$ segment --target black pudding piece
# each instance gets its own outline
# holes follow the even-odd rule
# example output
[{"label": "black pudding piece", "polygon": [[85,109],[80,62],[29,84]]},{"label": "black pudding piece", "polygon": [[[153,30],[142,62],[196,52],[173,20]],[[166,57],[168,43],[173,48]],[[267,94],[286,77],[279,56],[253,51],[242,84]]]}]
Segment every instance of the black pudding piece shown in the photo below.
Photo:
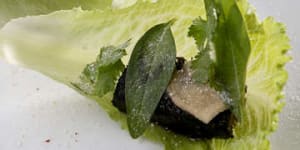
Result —
[{"label": "black pudding piece", "polygon": [[[166,89],[156,109],[154,114],[152,115],[151,122],[156,124],[166,129],[178,134],[183,135],[190,138],[199,139],[224,138],[233,138],[233,133],[232,128],[233,130],[234,119],[233,115],[230,110],[226,110],[220,113],[212,120],[207,124],[206,124],[199,120],[189,113],[183,110],[174,104]],[[118,81],[116,89],[113,98],[112,102],[115,107],[119,109],[120,112],[126,113],[125,88],[125,83],[126,69],[125,69]],[[177,71],[182,69],[185,62],[185,58],[177,58],[176,65],[176,69]]]}]

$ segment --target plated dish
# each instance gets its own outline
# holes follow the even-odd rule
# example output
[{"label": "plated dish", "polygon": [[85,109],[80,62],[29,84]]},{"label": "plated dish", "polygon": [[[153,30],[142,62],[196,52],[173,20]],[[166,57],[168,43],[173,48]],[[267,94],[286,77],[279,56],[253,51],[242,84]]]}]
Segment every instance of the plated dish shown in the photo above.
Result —
[{"label": "plated dish", "polygon": [[[281,90],[287,78],[287,74],[282,67],[290,58],[284,54],[289,48],[289,41],[283,25],[276,22],[271,18],[259,22],[254,11],[246,1],[232,1],[228,2],[216,1],[193,1],[181,2],[159,1],[154,3],[144,2],[139,2],[127,8],[89,12],[78,9],[57,12],[47,15],[21,19],[10,22],[1,31],[1,39],[5,45],[12,45],[15,49],[11,50],[18,64],[30,67],[68,85],[88,97],[96,100],[109,113],[112,118],[121,122],[124,126],[128,125],[132,138],[143,136],[165,144],[166,149],[198,149],[202,148],[223,149],[231,149],[237,146],[246,149],[250,147],[261,149],[269,149],[269,142],[266,136],[276,129],[277,116],[282,107],[281,96]],[[36,33],[29,35],[28,39],[19,40],[15,33],[28,33],[28,29],[36,26],[41,30]],[[92,49],[100,46],[102,47],[96,61],[92,62],[100,51]],[[52,36],[52,31],[61,31],[59,36]],[[39,39],[43,43],[31,43],[38,37],[44,37]],[[56,19],[57,25],[49,24],[50,19]],[[2,56],[9,60],[7,52],[3,51]],[[130,18],[123,23],[122,16]],[[58,28],[65,26],[68,22],[72,24],[66,28]],[[111,43],[117,46],[104,46]],[[171,13],[177,10],[182,13]],[[149,18],[144,21],[145,16]],[[117,29],[118,32],[111,32]],[[61,39],[51,39],[57,37]],[[48,61],[57,61],[52,63]]]}]

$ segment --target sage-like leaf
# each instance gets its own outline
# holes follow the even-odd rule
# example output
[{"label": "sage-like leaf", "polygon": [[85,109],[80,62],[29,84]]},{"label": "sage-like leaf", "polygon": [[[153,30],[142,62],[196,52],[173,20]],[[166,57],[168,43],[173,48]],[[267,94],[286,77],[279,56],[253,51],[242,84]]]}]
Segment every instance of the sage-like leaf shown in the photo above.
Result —
[{"label": "sage-like leaf", "polygon": [[136,138],[142,135],[148,126],[150,119],[156,108],[158,104],[163,93],[167,87],[170,80],[175,67],[176,55],[176,48],[174,39],[170,28],[172,21],[171,22],[160,24],[153,27],[145,33],[137,43],[133,51],[128,65],[126,77],[125,82],[125,93],[126,105],[128,116],[127,120],[130,133],[133,138]]}]

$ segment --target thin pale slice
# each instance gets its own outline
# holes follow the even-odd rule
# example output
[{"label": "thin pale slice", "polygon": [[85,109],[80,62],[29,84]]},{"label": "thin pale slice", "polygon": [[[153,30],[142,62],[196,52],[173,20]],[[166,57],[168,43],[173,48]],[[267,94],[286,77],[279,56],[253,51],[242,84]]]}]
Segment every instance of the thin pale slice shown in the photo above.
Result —
[{"label": "thin pale slice", "polygon": [[173,101],[178,107],[188,112],[198,119],[207,124],[215,117],[220,113],[224,111],[229,108],[225,104],[221,96],[217,91],[212,88],[207,84],[196,84],[192,79],[192,72],[189,65],[187,63],[183,68],[183,69],[177,72],[174,76],[170,84],[169,85],[167,90]]}]

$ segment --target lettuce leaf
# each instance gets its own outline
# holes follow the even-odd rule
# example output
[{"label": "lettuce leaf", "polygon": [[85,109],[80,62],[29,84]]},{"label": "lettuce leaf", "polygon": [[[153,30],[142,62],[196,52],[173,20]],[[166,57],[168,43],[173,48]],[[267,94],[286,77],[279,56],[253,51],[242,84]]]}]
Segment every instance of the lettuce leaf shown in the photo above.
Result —
[{"label": "lettuce leaf", "polygon": [[80,7],[85,10],[98,9],[102,9],[108,7],[110,7],[112,3],[112,0],[49,0],[1,0],[0,3],[0,28],[7,22],[11,19],[21,17],[36,15],[46,14],[59,10],[64,10],[71,9],[75,7]]},{"label": "lettuce leaf", "polygon": [[[172,1],[166,0],[160,0],[155,3],[149,3],[139,2],[125,9],[113,10],[109,9],[101,10],[85,11],[80,9],[66,10],[58,11],[47,15],[23,18],[11,21],[0,31],[0,56],[9,62],[31,68],[40,72],[74,88],[70,83],[77,81],[85,65],[93,62],[101,46],[124,42],[131,37],[134,45],[138,39],[148,29],[152,26],[159,23],[165,22],[173,18],[178,19],[172,28],[179,56],[183,56],[188,59],[195,56],[197,52],[193,39],[186,36],[189,27],[192,23],[192,20],[200,16],[205,18],[205,13],[203,1],[199,0],[176,0]],[[217,139],[196,141],[179,136],[155,126],[150,127],[146,132],[146,137],[153,140],[164,144],[167,150],[200,149],[204,149],[229,150],[238,148],[242,150],[263,149],[270,149],[270,144],[267,136],[277,128],[278,114],[285,103],[281,99],[283,96],[281,92],[284,85],[287,79],[287,72],[283,69],[284,65],[290,58],[284,54],[290,48],[289,44],[289,40],[285,32],[285,26],[271,18],[268,18],[262,22],[259,22],[253,10],[249,5],[246,0],[239,0],[239,7],[245,19],[252,49],[247,68],[247,73],[246,84],[248,88],[246,104],[245,109],[242,113],[242,122],[235,127],[235,138],[227,140],[221,139]],[[121,123],[122,127],[126,128],[126,116],[111,105],[112,93],[109,93],[101,98],[90,95],[85,96],[96,100],[111,117],[111,118]],[[123,59],[124,64],[127,64],[128,56]],[[130,54],[132,47],[130,46],[127,53]]]},{"label": "lettuce leaf", "polygon": [[[130,54],[133,46],[146,30],[155,25],[175,18],[179,20],[172,27],[179,56],[193,56],[196,52],[196,45],[187,43],[192,43],[193,39],[187,37],[186,34],[191,23],[194,17],[204,13],[204,8],[199,0],[189,0],[186,5],[179,1],[174,1],[174,5],[166,1],[161,1],[152,4],[140,2],[129,8],[117,10],[108,9],[104,10],[85,11],[79,8],[59,11],[47,15],[23,18],[11,21],[1,30],[0,37],[1,49],[0,54],[11,63],[29,67],[39,71],[59,81],[69,85],[73,82],[77,81],[79,75],[85,66],[94,60],[99,51],[100,47],[107,45],[112,45],[123,42],[131,38],[131,44],[128,48],[128,54]],[[127,64],[129,55],[122,60]],[[26,35],[26,38],[22,38],[20,35]],[[188,3],[194,3],[195,5],[188,5]],[[185,12],[184,15],[180,12]]]}]

